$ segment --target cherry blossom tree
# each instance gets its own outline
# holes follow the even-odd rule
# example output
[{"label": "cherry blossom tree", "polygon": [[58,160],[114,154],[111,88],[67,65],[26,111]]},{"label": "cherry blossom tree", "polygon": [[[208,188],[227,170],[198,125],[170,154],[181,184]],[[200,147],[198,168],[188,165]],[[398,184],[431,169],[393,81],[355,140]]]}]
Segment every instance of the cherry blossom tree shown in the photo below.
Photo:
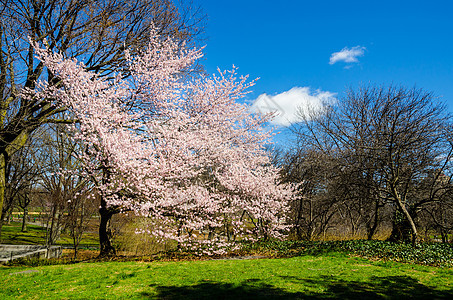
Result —
[{"label": "cherry blossom tree", "polygon": [[180,75],[189,70],[202,55],[201,49],[186,49],[170,38],[164,38],[154,33],[146,50],[139,56],[126,55],[131,77],[124,81],[119,75],[111,81],[87,71],[81,63],[35,45],[38,57],[50,71],[62,81],[58,88],[40,81],[38,91],[26,91],[28,97],[44,97],[57,106],[66,106],[79,122],[71,126],[73,138],[82,142],[86,150],[79,155],[83,162],[84,175],[93,179],[97,196],[100,200],[100,233],[101,255],[114,253],[107,234],[107,224],[113,214],[128,211],[150,218],[152,222],[149,227],[138,229],[164,239],[174,239],[182,246],[208,254],[219,254],[238,240],[275,237],[281,237],[286,228],[285,217],[291,192],[286,186],[278,185],[278,170],[272,165],[264,147],[270,140],[271,134],[261,126],[272,116],[262,117],[252,114],[250,108],[237,102],[254,82],[248,82],[246,77],[237,77],[235,68],[210,77],[203,76],[190,80]]}]

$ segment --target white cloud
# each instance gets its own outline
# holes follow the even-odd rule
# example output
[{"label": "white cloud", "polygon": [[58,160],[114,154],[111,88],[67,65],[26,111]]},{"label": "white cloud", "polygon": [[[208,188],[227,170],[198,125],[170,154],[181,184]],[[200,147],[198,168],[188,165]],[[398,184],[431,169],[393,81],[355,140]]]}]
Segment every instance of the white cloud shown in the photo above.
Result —
[{"label": "white cloud", "polygon": [[313,93],[311,92],[309,87],[294,87],[288,91],[272,96],[265,94],[261,94],[254,102],[252,106],[253,110],[263,113],[276,112],[276,117],[270,122],[275,125],[288,126],[299,121],[301,114],[307,116],[311,110],[318,111],[323,108],[325,104],[335,101],[335,95],[334,93],[317,90]]},{"label": "white cloud", "polygon": [[343,61],[347,63],[354,63],[358,62],[358,57],[364,56],[364,52],[367,48],[360,46],[350,48],[346,47],[341,50],[342,51],[332,53],[330,57],[329,65],[330,64],[332,65],[339,61]]}]

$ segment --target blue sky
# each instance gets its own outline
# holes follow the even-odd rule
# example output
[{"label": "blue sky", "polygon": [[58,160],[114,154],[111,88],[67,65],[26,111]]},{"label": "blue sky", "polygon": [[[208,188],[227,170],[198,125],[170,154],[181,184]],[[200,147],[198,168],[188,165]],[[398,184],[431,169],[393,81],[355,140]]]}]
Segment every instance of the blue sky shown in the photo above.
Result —
[{"label": "blue sky", "polygon": [[449,111],[453,113],[453,1],[445,0],[417,1],[386,1],[333,1],[329,0],[307,1],[231,0],[227,1],[195,0],[208,16],[206,32],[205,65],[209,73],[214,73],[217,67],[229,70],[233,64],[238,67],[241,75],[249,74],[251,78],[261,77],[246,100],[251,103],[263,94],[282,102],[283,109],[290,109],[288,102],[297,102],[298,97],[305,97],[305,101],[315,101],[319,98],[332,96],[340,98],[348,87],[355,87],[361,84],[386,85],[391,83],[411,87],[416,86],[432,92],[447,103]]}]

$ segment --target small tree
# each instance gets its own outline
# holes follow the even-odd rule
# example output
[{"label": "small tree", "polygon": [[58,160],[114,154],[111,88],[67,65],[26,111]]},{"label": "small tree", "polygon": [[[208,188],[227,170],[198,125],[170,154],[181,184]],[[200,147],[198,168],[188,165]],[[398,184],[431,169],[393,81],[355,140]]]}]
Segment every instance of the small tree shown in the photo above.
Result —
[{"label": "small tree", "polygon": [[83,151],[83,147],[77,142],[70,138],[69,133],[65,125],[59,124],[53,124],[46,127],[46,130],[41,139],[41,151],[47,154],[47,158],[40,161],[40,167],[46,171],[41,174],[39,183],[42,188],[42,209],[47,212],[47,241],[49,245],[53,244],[59,237],[61,229],[68,229],[73,239],[75,250],[75,255],[77,255],[77,249],[88,221],[93,213],[92,205],[87,204],[88,200],[86,199],[92,186],[89,178],[79,176],[81,163],[77,158],[77,152]]},{"label": "small tree", "polygon": [[65,224],[68,229],[73,242],[74,252],[74,259],[76,259],[78,252],[78,248],[82,239],[83,235],[86,231],[92,217],[96,212],[98,208],[96,204],[87,197],[90,191],[86,190],[84,191],[78,191],[67,204],[67,211],[68,215],[65,219]]}]

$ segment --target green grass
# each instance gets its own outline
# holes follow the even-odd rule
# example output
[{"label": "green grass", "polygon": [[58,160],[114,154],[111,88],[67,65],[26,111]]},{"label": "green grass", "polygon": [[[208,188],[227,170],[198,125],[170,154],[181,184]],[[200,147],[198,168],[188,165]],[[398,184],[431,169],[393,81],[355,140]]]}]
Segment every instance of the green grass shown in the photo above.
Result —
[{"label": "green grass", "polygon": [[[45,227],[35,225],[27,224],[27,232],[21,232],[21,222],[11,222],[11,224],[4,224],[2,227],[1,244],[7,244],[28,245],[33,244],[42,245],[46,244],[46,231]],[[84,233],[82,240],[80,244],[81,247],[99,247],[99,241],[97,235],[92,233]],[[69,234],[62,232],[60,239],[56,243],[56,245],[69,246],[73,246],[73,241]]]},{"label": "green grass", "polygon": [[[379,262],[332,252],[327,254],[315,256],[308,255],[289,258],[248,260],[222,260],[163,262],[109,262],[31,267],[0,267],[0,299],[172,299],[324,299],[329,298],[354,299],[453,299],[453,268],[441,268],[392,262]],[[20,273],[28,270],[31,273]]]}]

